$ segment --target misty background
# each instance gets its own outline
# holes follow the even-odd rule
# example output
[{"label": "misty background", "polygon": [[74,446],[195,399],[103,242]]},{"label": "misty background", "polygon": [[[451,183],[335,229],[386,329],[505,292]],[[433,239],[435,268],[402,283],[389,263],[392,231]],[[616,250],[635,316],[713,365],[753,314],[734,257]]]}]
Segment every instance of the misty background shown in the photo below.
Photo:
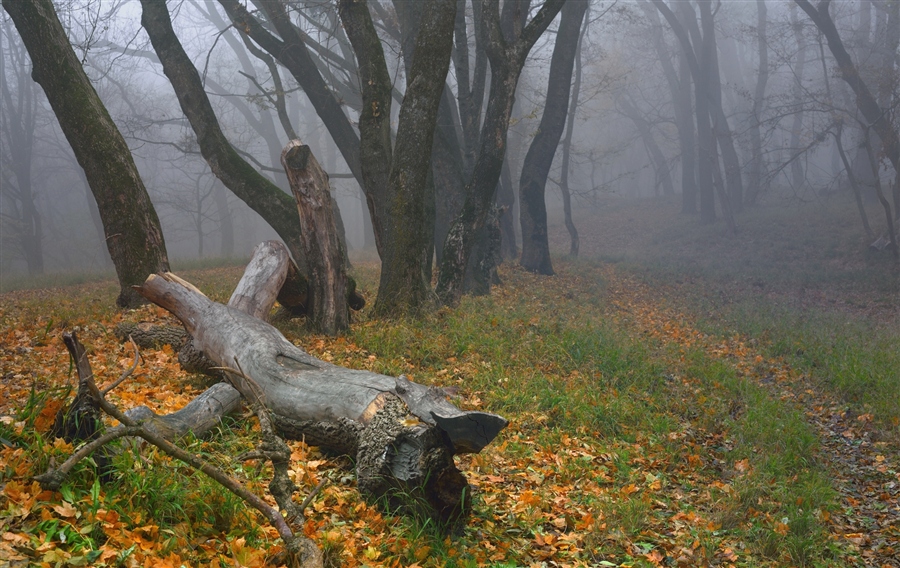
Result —
[{"label": "misty background", "polygon": [[[752,172],[754,135],[761,141],[758,188],[752,204],[787,199],[797,202],[839,198],[855,209],[852,192],[835,140],[836,116],[843,116],[844,145],[868,203],[875,200],[873,171],[861,146],[862,131],[856,127],[854,95],[836,76],[832,56],[815,26],[793,1],[714,3],[716,42],[723,108],[747,186]],[[169,256],[174,260],[247,257],[259,241],[276,238],[274,231],[216,179],[201,156],[194,135],[140,24],[140,4],[132,1],[65,0],[54,3],[72,43],[94,85],[126,139],[161,220]],[[567,181],[576,211],[601,208],[606,198],[643,199],[682,192],[682,155],[674,96],[665,66],[680,70],[680,47],[668,24],[648,2],[593,0],[588,11],[575,72],[580,88],[571,131],[571,158]],[[32,81],[29,57],[8,16],[0,12],[0,131],[0,278],[48,273],[110,271],[112,267],[93,195],[40,87]],[[177,34],[199,71],[226,136],[241,154],[287,193],[289,188],[278,157],[288,138],[276,114],[273,96],[284,95],[290,123],[330,175],[352,255],[375,248],[363,194],[308,99],[290,75],[282,71],[278,87],[266,62],[252,53],[215,2],[188,0],[169,6]],[[897,98],[896,19],[891,19],[887,1],[865,0],[833,2],[831,13],[863,76],[871,80],[885,108],[894,108]],[[525,153],[541,119],[558,19],[531,52],[519,83],[507,156],[515,188]],[[341,61],[354,55],[336,29],[341,25],[332,2],[298,2],[298,22],[316,47],[323,74],[345,98],[359,97],[359,87]],[[551,224],[562,223],[560,149],[545,190]],[[383,35],[386,56],[400,92],[404,89],[400,47]],[[893,178],[893,170],[885,160],[879,170],[885,188]],[[762,99],[757,97],[760,72],[767,75]],[[765,31],[760,33],[760,3],[765,9]],[[761,41],[766,46],[766,59],[761,66]]]}]

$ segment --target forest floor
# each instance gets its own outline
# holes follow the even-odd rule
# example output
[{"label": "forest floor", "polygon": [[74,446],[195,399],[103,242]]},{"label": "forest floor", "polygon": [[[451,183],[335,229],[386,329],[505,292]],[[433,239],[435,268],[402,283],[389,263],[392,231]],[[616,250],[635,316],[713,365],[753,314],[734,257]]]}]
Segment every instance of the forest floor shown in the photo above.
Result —
[{"label": "forest floor", "polygon": [[[483,453],[457,459],[474,490],[473,515],[461,534],[448,537],[426,520],[391,516],[360,500],[345,459],[327,457],[300,442],[292,442],[294,482],[305,492],[328,480],[309,508],[304,530],[324,550],[330,566],[900,566],[900,365],[897,274],[886,255],[868,252],[846,203],[833,201],[765,205],[740,217],[738,236],[725,235],[723,224],[700,228],[671,200],[630,201],[607,199],[578,213],[582,250],[578,261],[562,257],[569,245],[563,226],[551,227],[557,277],[538,277],[508,264],[500,270],[505,283],[486,298],[466,298],[458,310],[441,310],[418,321],[383,322],[358,313],[351,335],[338,339],[309,335],[297,320],[279,324],[287,337],[317,357],[340,364],[460,389],[456,404],[504,414],[512,423]],[[73,376],[59,333],[77,328],[101,382],[111,381],[131,364],[132,353],[110,333],[118,321],[174,322],[163,310],[150,306],[124,313],[113,310],[114,282],[99,282],[62,288],[23,290],[0,295],[0,565],[258,566],[280,549],[278,539],[259,517],[217,486],[147,447],[117,456],[114,481],[102,485],[87,464],[57,493],[43,492],[31,477],[69,454],[72,447],[42,437]],[[137,374],[110,395],[121,407],[147,404],[159,413],[178,409],[205,387],[204,379],[182,372],[171,349],[145,350]],[[189,448],[239,476],[246,486],[263,494],[271,473],[267,466],[230,459],[255,444],[254,424],[237,419],[209,439],[188,441]],[[179,273],[216,300],[226,301],[242,269],[228,267]],[[378,269],[361,261],[355,270],[363,294],[373,299]]]}]

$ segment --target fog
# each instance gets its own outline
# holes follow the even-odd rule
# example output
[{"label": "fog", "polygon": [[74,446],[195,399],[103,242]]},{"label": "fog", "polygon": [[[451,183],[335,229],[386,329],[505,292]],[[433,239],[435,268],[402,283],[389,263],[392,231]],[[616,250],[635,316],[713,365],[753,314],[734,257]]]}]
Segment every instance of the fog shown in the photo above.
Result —
[{"label": "fog", "polygon": [[[852,190],[835,142],[835,125],[842,116],[843,143],[867,201],[875,200],[872,170],[860,145],[864,134],[852,91],[839,78],[829,48],[809,17],[792,2],[767,1],[765,37],[760,35],[758,2],[714,2],[715,49],[725,123],[712,126],[729,131],[738,159],[746,206],[785,196],[799,200]],[[161,221],[170,260],[186,263],[199,258],[245,258],[261,240],[276,238],[274,231],[212,174],[140,22],[140,3],[126,1],[69,0],[55,3],[61,20],[96,89],[128,143]],[[659,11],[648,2],[592,0],[574,68],[581,80],[571,136],[568,184],[576,209],[601,207],[605,198],[642,199],[682,192],[683,151],[672,79],[687,80],[678,40]],[[40,87],[32,81],[29,57],[8,15],[0,13],[2,91],[0,132],[0,279],[43,273],[109,271],[112,267],[93,195]],[[278,158],[289,138],[275,109],[275,98],[283,96],[290,125],[330,174],[351,253],[375,249],[360,188],[308,98],[287,71],[280,69],[281,89],[274,82],[269,62],[252,53],[216,2],[187,1],[169,5],[177,34],[200,73],[223,130],[240,154],[285,191],[290,192]],[[897,97],[896,19],[883,1],[833,1],[831,13],[848,50],[884,108],[895,108]],[[544,108],[558,18],[532,49],[518,85],[507,154],[514,189]],[[332,2],[292,2],[299,10],[293,18],[315,44],[320,68],[344,102],[346,112],[355,125],[360,106],[356,70],[342,67],[354,54],[335,30],[341,25]],[[546,186],[546,201],[554,223],[561,214],[562,143]],[[385,52],[399,97],[406,85],[401,47],[384,32]],[[880,170],[885,188],[895,176],[891,164],[882,159]],[[762,98],[757,99],[760,70],[768,74]],[[451,63],[447,84],[455,90],[457,68]],[[760,67],[760,40],[765,43],[767,63]],[[378,12],[390,15],[391,3],[382,1]],[[469,26],[473,26],[471,3],[466,3]],[[473,66],[476,56],[474,46],[468,54]]]}]

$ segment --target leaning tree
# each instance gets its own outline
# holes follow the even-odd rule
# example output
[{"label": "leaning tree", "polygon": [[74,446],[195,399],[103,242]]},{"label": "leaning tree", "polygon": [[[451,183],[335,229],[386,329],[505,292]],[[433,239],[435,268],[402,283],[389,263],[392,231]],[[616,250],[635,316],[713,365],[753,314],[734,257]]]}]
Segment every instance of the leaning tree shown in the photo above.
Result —
[{"label": "leaning tree", "polygon": [[42,87],[66,137],[85,174],[98,206],[103,223],[107,246],[115,267],[121,289],[116,303],[121,307],[133,307],[145,301],[131,287],[142,282],[150,274],[168,269],[168,260],[163,236],[157,215],[125,141],[93,87],[74,51],[50,0],[18,0],[3,3],[3,7],[12,19],[32,60],[32,77]]}]

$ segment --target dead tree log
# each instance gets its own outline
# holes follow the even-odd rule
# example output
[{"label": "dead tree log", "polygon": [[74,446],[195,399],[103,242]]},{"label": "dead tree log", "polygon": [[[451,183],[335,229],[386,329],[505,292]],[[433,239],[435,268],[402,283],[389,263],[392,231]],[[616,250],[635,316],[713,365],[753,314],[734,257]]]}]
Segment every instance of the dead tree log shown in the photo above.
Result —
[{"label": "dead tree log", "polygon": [[[150,276],[137,292],[171,312],[183,322],[196,347],[220,366],[234,370],[228,375],[242,390],[247,387],[242,375],[250,378],[262,391],[261,397],[282,435],[356,457],[359,490],[376,501],[386,499],[393,507],[425,513],[439,521],[448,522],[462,518],[470,507],[466,480],[454,465],[453,454],[481,451],[507,423],[502,417],[489,413],[461,411],[447,401],[442,390],[413,383],[402,376],[396,378],[369,372],[339,367],[317,359],[290,343],[278,330],[262,320],[228,306],[211,301],[191,285],[171,273]],[[191,424],[190,415],[182,417]],[[245,273],[245,280],[255,276]]]},{"label": "dead tree log", "polygon": [[318,163],[308,146],[303,145],[299,140],[292,140],[283,150],[281,159],[297,204],[302,229],[301,239],[307,261],[309,286],[307,324],[309,328],[329,335],[335,335],[349,330],[349,308],[347,300],[347,278],[343,244],[340,239],[333,208],[328,176]]}]

